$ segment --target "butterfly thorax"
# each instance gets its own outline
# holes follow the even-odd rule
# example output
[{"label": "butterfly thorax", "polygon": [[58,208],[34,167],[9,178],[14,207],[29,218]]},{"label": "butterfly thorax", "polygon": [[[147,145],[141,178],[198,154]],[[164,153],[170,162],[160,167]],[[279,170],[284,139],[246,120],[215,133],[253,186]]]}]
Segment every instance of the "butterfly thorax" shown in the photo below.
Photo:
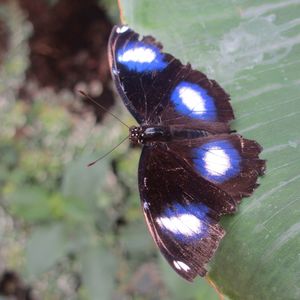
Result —
[{"label": "butterfly thorax", "polygon": [[130,132],[129,137],[130,141],[133,145],[142,144],[147,144],[153,142],[166,142],[170,140],[171,138],[171,133],[169,128],[168,127],[160,126],[142,126],[138,127],[136,126],[132,126],[129,131]]},{"label": "butterfly thorax", "polygon": [[133,145],[138,145],[149,144],[155,142],[168,142],[172,140],[176,140],[189,139],[197,138],[209,135],[209,132],[199,129],[194,129],[180,128],[172,126],[159,126],[143,125],[138,127],[136,126],[132,126],[129,131],[130,131],[129,137],[130,141]]}]

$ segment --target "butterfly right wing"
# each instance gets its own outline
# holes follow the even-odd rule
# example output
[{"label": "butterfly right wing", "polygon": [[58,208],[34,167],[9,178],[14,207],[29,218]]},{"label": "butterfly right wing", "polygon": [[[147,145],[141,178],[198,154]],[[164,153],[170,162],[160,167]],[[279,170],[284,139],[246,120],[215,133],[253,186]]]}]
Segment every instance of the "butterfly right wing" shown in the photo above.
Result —
[{"label": "butterfly right wing", "polygon": [[162,52],[162,45],[155,41],[153,37],[147,36],[140,39],[138,34],[126,26],[116,26],[112,31],[109,42],[109,59],[113,78],[119,92],[126,106],[140,124],[172,125],[183,126],[187,128],[199,128],[213,133],[230,132],[228,122],[234,118],[229,96],[216,82],[207,78],[205,74],[192,69],[189,64],[184,65],[170,54]]},{"label": "butterfly right wing", "polygon": [[139,189],[146,222],[153,238],[161,252],[174,270],[185,279],[191,281],[198,275],[203,276],[206,274],[206,265],[213,255],[225,233],[218,222],[220,216],[215,210],[210,208],[213,202],[215,207],[226,205],[226,200],[228,205],[234,208],[231,197],[216,189],[208,183],[199,181],[189,168],[187,167],[161,144],[150,147],[144,146],[140,161],[139,170]]},{"label": "butterfly right wing", "polygon": [[[242,198],[250,196],[258,185],[257,181],[258,177],[263,175],[265,170],[265,160],[258,158],[262,148],[256,141],[246,139],[237,134],[221,134],[219,135],[210,135],[190,140],[174,140],[168,144],[169,150],[176,156],[180,156],[188,164],[190,169],[194,171],[199,180],[205,180],[216,188],[225,192],[233,198],[236,203],[240,202]],[[218,206],[217,209],[218,213],[229,213],[226,210],[220,211]]]}]

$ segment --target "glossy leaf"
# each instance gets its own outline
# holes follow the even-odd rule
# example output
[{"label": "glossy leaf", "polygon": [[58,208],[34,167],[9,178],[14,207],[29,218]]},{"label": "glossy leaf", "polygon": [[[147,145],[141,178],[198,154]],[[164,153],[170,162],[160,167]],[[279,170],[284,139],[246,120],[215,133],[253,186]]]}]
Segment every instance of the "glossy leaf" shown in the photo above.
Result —
[{"label": "glossy leaf", "polygon": [[87,290],[88,295],[88,299],[95,300],[99,299],[100,296],[102,300],[103,299],[111,299],[114,291],[114,283],[116,268],[116,263],[115,258],[109,250],[100,244],[98,245],[92,245],[88,247],[81,252],[80,259],[82,270],[83,281]]},{"label": "glossy leaf", "polygon": [[29,238],[26,249],[26,268],[30,275],[35,278],[40,275],[44,272],[48,270],[65,257],[65,256],[72,247],[72,243],[69,242],[64,226],[61,224],[51,224],[51,225],[40,227],[35,228],[32,232]]},{"label": "glossy leaf", "polygon": [[300,223],[300,202],[299,195],[300,171],[299,130],[300,126],[299,75],[300,63],[299,56],[300,48],[299,1],[220,1],[182,1],[122,0],[121,4],[122,12],[126,22],[137,32],[154,35],[164,45],[165,49],[185,62],[190,62],[194,67],[207,73],[209,77],[217,80],[231,95],[236,118],[232,124],[233,128],[248,138],[257,140],[264,148],[263,157],[268,160],[266,176],[260,180],[261,185],[251,198],[244,199],[237,214],[221,220],[227,232],[211,266],[210,276],[224,293],[232,299],[300,299],[300,289],[299,271]]}]

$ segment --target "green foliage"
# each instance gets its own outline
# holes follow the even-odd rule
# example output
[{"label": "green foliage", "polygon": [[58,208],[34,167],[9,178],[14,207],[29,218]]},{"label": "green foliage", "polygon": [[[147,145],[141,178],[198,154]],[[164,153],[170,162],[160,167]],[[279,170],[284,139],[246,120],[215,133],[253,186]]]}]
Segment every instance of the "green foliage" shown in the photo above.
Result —
[{"label": "green foliage", "polygon": [[[106,151],[112,148],[124,133],[120,129],[120,125],[111,119],[106,121],[108,127],[96,126],[94,121],[86,124],[84,129],[80,122],[74,123],[71,116],[58,102],[49,104],[41,100],[52,95],[40,95],[39,100],[31,104],[31,109],[21,102],[13,106],[8,105],[2,119],[5,124],[5,130],[0,133],[1,142],[0,151],[2,155],[1,174],[2,195],[8,210],[13,216],[33,226],[28,235],[28,240],[26,248],[25,270],[35,281],[43,273],[49,271],[59,263],[64,261],[69,253],[73,253],[82,264],[82,274],[89,299],[98,299],[94,296],[99,293],[101,286],[91,279],[99,266],[106,293],[113,292],[113,283],[116,271],[115,267],[111,267],[108,272],[107,258],[112,255],[108,250],[96,252],[94,242],[98,239],[98,248],[113,247],[112,227],[120,212],[114,207],[120,205],[123,193],[109,165],[109,158],[92,167],[86,168],[87,163],[94,159],[92,152]],[[122,146],[111,155],[110,159],[123,151]],[[94,260],[94,270],[89,268]],[[104,263],[102,268],[100,262]]]},{"label": "green foliage", "polygon": [[[95,124],[95,119],[92,114],[86,114],[80,119],[66,109],[73,106],[74,111],[82,109],[82,102],[66,91],[57,96],[50,90],[38,91],[31,103],[18,99],[14,94],[24,79],[25,62],[27,61],[27,50],[25,42],[28,27],[22,26],[23,18],[15,3],[6,7],[8,16],[11,12],[14,17],[6,21],[11,23],[11,44],[14,48],[9,51],[1,71],[0,88],[2,92],[0,116],[1,123],[0,140],[0,152],[1,158],[0,175],[1,204],[21,225],[15,228],[14,236],[19,239],[20,249],[25,241],[25,258],[21,258],[23,275],[34,283],[44,279],[45,289],[40,297],[49,299],[66,298],[59,291],[57,280],[61,275],[58,269],[59,265],[66,265],[69,256],[76,257],[74,267],[69,267],[70,274],[79,272],[83,279],[83,285],[79,291],[83,299],[98,299],[97,295],[101,294],[109,300],[114,290],[114,279],[116,275],[116,266],[112,250],[115,246],[115,239],[112,231],[114,223],[120,214],[118,210],[123,196],[123,190],[118,184],[110,166],[110,161],[124,151],[124,144],[107,158],[91,168],[86,168],[87,163],[109,150],[127,133],[113,118],[106,118],[104,126]],[[5,261],[6,268],[14,268],[15,265]],[[4,236],[0,235],[1,244],[5,243]],[[15,254],[22,255],[22,249]],[[18,39],[14,34],[19,35]]]},{"label": "green foliage", "polygon": [[35,277],[46,271],[50,268],[69,252],[71,247],[69,240],[66,239],[66,235],[64,231],[64,225],[57,223],[42,227],[38,227],[32,231],[29,239],[27,245],[26,253],[27,259],[26,258],[27,268],[29,274]]},{"label": "green foliage", "polygon": [[115,255],[108,249],[104,248],[102,244],[96,245],[89,247],[83,251],[80,260],[83,266],[82,271],[83,280],[85,284],[87,291],[87,295],[88,299],[99,299],[100,295],[104,299],[111,299],[114,288],[114,273],[117,264]]},{"label": "green foliage", "polygon": [[[260,180],[261,185],[251,198],[243,200],[239,212],[234,216],[227,216],[222,222],[227,232],[211,266],[210,276],[224,293],[228,294],[231,299],[300,299],[299,273],[300,261],[298,256],[300,243],[299,234],[300,203],[298,194],[300,161],[299,148],[300,105],[299,98],[300,89],[299,84],[299,3],[295,1],[285,2],[275,1],[175,1],[121,0],[126,22],[137,31],[146,34],[151,34],[164,44],[166,51],[170,52],[185,62],[191,62],[194,68],[202,70],[221,84],[231,95],[236,118],[232,125],[247,138],[258,140],[264,147],[263,157],[267,159],[267,172],[265,177]],[[175,288],[175,295],[182,288]]]}]

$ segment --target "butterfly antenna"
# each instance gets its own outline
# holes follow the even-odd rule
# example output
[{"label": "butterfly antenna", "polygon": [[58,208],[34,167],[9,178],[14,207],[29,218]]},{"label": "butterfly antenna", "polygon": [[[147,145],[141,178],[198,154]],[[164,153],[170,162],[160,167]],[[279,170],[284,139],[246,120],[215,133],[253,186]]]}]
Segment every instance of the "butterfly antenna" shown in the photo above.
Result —
[{"label": "butterfly antenna", "polygon": [[118,117],[114,114],[108,110],[100,104],[94,99],[90,96],[84,92],[80,90],[78,92],[82,95],[88,99],[93,103],[112,116],[125,126],[129,129],[130,127],[125,123]]},{"label": "butterfly antenna", "polygon": [[130,137],[128,136],[125,138],[119,143],[108,152],[94,161],[88,164],[87,167],[93,166],[95,164],[99,161],[106,157],[107,156],[111,153],[118,147],[126,140]]}]

